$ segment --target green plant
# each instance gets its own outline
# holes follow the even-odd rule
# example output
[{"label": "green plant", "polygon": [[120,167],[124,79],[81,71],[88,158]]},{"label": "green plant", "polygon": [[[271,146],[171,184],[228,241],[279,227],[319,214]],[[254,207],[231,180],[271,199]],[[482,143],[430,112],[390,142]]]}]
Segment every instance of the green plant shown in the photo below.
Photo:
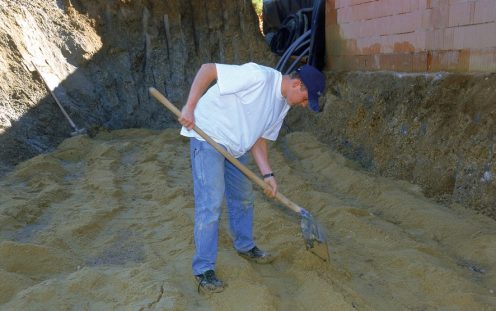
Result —
[{"label": "green plant", "polygon": [[258,16],[261,16],[262,14],[263,4],[263,0],[252,0],[252,3],[256,12]]}]

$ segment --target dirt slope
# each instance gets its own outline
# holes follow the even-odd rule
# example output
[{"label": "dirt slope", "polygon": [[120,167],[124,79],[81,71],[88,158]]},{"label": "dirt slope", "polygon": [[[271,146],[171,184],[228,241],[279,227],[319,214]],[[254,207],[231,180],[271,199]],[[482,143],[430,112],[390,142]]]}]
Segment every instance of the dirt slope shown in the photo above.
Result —
[{"label": "dirt slope", "polygon": [[240,63],[252,61],[272,65],[275,59],[266,46],[257,26],[257,18],[250,1],[201,1],[117,0],[105,1],[83,0],[35,0],[31,1],[1,0],[0,6],[0,117],[0,159],[0,176],[21,161],[54,148],[73,131],[47,91],[34,67],[33,62],[52,86],[56,87],[55,93],[78,127],[90,129],[103,127],[113,129],[134,127],[165,128],[170,126],[171,117],[148,94],[148,88],[153,85],[175,102],[184,102],[195,72],[203,62]]}]

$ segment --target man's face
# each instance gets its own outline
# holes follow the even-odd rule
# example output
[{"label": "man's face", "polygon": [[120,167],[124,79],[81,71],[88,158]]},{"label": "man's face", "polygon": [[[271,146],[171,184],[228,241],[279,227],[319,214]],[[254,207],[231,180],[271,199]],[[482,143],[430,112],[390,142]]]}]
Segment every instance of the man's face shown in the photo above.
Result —
[{"label": "man's face", "polygon": [[299,80],[298,79],[294,79],[291,84],[291,86],[288,91],[286,99],[287,103],[291,106],[295,106],[306,107],[308,106],[308,92],[306,88],[303,83]]}]

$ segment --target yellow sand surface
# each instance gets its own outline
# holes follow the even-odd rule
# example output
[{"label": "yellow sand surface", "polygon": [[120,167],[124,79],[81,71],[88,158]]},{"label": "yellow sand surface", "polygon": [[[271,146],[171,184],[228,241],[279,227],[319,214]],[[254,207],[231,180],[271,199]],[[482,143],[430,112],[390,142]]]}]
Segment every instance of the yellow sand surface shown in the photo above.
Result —
[{"label": "yellow sand surface", "polygon": [[224,210],[220,235],[217,274],[229,284],[224,292],[208,296],[198,294],[191,272],[191,259],[194,251],[193,234],[194,202],[192,192],[188,142],[179,136],[177,129],[158,131],[132,129],[100,134],[94,138],[79,136],[67,139],[52,153],[38,156],[17,166],[16,170],[0,181],[0,310],[367,310],[496,310],[496,222],[457,206],[444,207],[426,198],[419,187],[405,182],[374,176],[362,170],[307,133],[290,133],[271,146],[271,161],[282,193],[311,212],[327,231],[332,260],[326,264],[305,249],[297,216],[282,205],[270,200],[257,190],[255,212],[255,239],[260,247],[271,251],[277,259],[270,265],[257,265],[239,257],[232,246]]}]

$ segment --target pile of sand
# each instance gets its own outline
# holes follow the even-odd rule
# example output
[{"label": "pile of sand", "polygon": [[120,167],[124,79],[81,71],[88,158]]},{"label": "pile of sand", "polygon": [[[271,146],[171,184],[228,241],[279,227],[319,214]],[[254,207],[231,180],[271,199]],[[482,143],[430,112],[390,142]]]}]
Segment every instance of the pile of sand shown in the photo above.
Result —
[{"label": "pile of sand", "polygon": [[308,134],[292,132],[271,147],[271,163],[276,172],[281,192],[310,211],[327,228],[332,260],[327,265],[305,250],[297,217],[282,206],[256,192],[255,234],[258,245],[273,252],[277,259],[270,265],[255,265],[238,256],[232,247],[224,215],[221,231],[217,272],[229,285],[225,292],[209,296],[198,295],[191,273],[191,259],[194,249],[192,236],[194,211],[187,141],[179,137],[178,131],[123,130],[99,134],[94,140],[82,135],[64,141],[55,152],[38,156],[17,166],[16,170],[0,182],[0,310],[58,310],[62,309],[99,310],[472,310],[496,310],[496,227],[494,221],[457,207],[447,208],[426,199],[419,188],[408,183],[373,176],[362,171]]}]

